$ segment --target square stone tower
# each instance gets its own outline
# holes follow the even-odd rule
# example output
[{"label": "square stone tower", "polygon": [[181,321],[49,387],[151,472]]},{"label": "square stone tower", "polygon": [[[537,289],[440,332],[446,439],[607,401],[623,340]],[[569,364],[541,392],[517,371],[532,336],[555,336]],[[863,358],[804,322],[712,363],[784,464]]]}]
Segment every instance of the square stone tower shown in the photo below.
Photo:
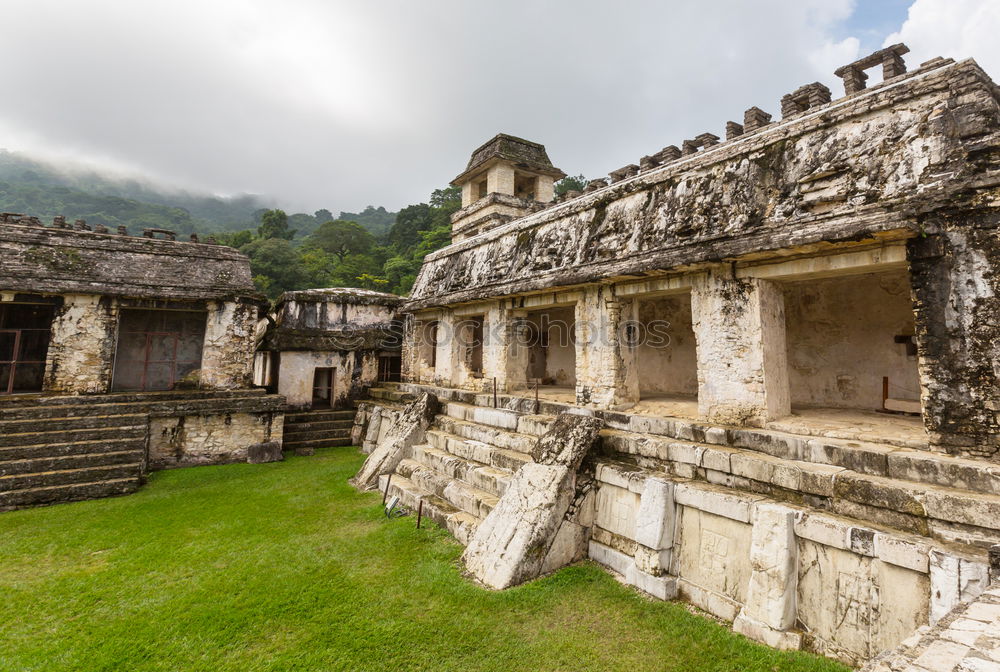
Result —
[{"label": "square stone tower", "polygon": [[452,215],[452,237],[455,242],[475,235],[532,212],[553,199],[555,181],[565,177],[565,173],[553,166],[543,145],[500,133],[474,151],[465,171],[454,179],[450,184],[462,187],[462,209]]}]

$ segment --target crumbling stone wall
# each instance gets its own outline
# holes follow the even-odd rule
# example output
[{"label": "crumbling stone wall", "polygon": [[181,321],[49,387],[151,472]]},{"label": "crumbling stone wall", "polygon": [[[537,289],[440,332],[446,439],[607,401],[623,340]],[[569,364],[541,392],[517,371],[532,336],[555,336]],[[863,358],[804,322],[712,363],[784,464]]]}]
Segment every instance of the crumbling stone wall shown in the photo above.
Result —
[{"label": "crumbling stone wall", "polygon": [[164,417],[151,417],[149,425],[148,459],[151,470],[179,466],[192,466],[246,461],[248,446],[270,442],[282,443],[283,415],[279,412],[240,412],[235,408],[231,411],[214,414],[186,414]]},{"label": "crumbling stone wall", "polygon": [[1000,228],[1000,215],[993,213],[964,213],[941,221],[936,232],[913,240],[909,247],[911,281],[916,307],[916,323],[925,425],[934,444],[950,452],[996,458],[1000,456]]},{"label": "crumbling stone wall", "polygon": [[105,393],[110,390],[118,313],[118,304],[112,298],[89,294],[68,294],[63,297],[63,303],[57,310],[53,321],[45,371],[44,390],[48,392],[71,394],[96,394]]},{"label": "crumbling stone wall", "polygon": [[200,376],[200,386],[210,389],[236,389],[250,387],[252,382],[253,362],[255,347],[255,331],[258,309],[254,303],[247,301],[218,301],[209,303]]}]

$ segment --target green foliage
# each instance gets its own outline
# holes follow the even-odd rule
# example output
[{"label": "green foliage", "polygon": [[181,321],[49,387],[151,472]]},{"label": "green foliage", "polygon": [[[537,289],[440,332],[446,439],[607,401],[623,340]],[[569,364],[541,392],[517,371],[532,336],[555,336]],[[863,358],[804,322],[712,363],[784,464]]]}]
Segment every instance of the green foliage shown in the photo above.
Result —
[{"label": "green foliage", "polygon": [[282,238],[259,238],[242,246],[239,250],[250,257],[251,272],[255,283],[259,289],[270,297],[275,298],[285,291],[316,287],[305,267],[300,262],[300,253],[289,241]]},{"label": "green foliage", "polygon": [[582,191],[587,184],[588,180],[582,174],[575,176],[568,176],[557,182],[554,186],[555,195],[559,196],[570,190]]},{"label": "green foliage", "polygon": [[384,238],[387,233],[392,226],[396,217],[396,213],[389,212],[383,207],[376,207],[369,205],[360,213],[341,212],[337,219],[356,222],[366,229],[374,236],[379,239]]},{"label": "green foliage", "polygon": [[295,235],[296,231],[290,228],[287,214],[283,210],[277,209],[265,211],[261,216],[261,222],[257,232],[259,238],[266,239],[278,238],[290,241]]},{"label": "green foliage", "polygon": [[305,240],[305,246],[322,250],[337,257],[342,264],[349,254],[365,254],[371,251],[375,243],[375,237],[355,221],[335,220],[323,224]]},{"label": "green foliage", "polygon": [[582,562],[507,591],[487,591],[461,575],[461,546],[426,517],[418,530],[413,516],[386,520],[377,493],[358,493],[348,484],[365,457],[347,446],[270,464],[243,464],[159,471],[150,474],[148,485],[131,495],[0,514],[0,668],[5,670],[84,671],[210,670],[220,672],[315,670],[485,672],[542,670],[696,672],[847,672],[840,664],[801,652],[781,652],[754,643],[680,603],[654,601],[621,584],[594,563]]}]

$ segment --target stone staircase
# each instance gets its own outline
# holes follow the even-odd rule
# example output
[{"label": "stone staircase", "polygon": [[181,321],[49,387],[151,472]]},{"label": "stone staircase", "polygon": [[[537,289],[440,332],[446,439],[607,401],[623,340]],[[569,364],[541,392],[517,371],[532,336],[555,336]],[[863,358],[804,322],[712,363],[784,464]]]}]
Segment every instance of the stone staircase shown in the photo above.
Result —
[{"label": "stone staircase", "polygon": [[318,448],[351,445],[350,436],[355,412],[351,410],[334,410],[328,408],[285,414],[283,450],[292,450],[301,455],[310,455]]},{"label": "stone staircase", "polygon": [[61,502],[89,499],[131,493],[142,484],[149,460],[148,441],[150,418],[203,413],[225,413],[248,402],[259,405],[266,395],[262,389],[228,391],[186,390],[159,392],[131,392],[86,396],[13,395],[0,397],[0,511]]},{"label": "stone staircase", "polygon": [[[894,445],[795,434],[769,429],[720,427],[693,421],[597,410],[592,413],[606,422],[599,443],[600,460],[627,469],[663,471],[675,477],[806,504],[850,519],[973,547],[983,547],[1000,542],[1000,471],[991,463],[960,458]],[[527,451],[560,411],[581,412],[571,405],[543,401],[536,416],[533,399],[499,394],[499,408],[492,408],[493,395],[424,385],[384,383],[370,391],[373,403],[402,404],[424,389],[438,395],[443,409],[427,433],[427,445],[416,447],[393,476],[390,494],[398,494],[405,505],[414,506],[423,497],[425,507],[464,544],[475,524],[491,510],[509,478],[528,458]]]},{"label": "stone staircase", "polygon": [[0,404],[0,511],[56,502],[87,499],[131,493],[141,485],[145,470],[148,415],[135,409],[132,403],[90,403],[76,396],[77,403],[70,402],[39,406],[26,399],[3,400]]},{"label": "stone staircase", "polygon": [[[538,436],[544,432],[555,417],[528,415],[504,409],[485,408],[457,401],[442,402],[441,411],[427,432],[425,443],[413,446],[391,476],[383,475],[379,481],[379,489],[390,497],[398,496],[402,504],[414,510],[423,502],[423,513],[447,529],[462,543],[467,545],[476,527],[494,507],[516,471],[531,459],[530,452]],[[407,401],[407,394],[391,386],[371,389],[370,394],[375,403],[397,403]]]}]

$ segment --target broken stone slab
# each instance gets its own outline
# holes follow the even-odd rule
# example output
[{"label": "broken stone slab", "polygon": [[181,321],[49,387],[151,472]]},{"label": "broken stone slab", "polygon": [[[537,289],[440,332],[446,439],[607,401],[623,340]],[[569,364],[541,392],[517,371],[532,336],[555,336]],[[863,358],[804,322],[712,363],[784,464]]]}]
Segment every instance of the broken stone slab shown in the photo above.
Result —
[{"label": "broken stone slab", "polygon": [[574,471],[578,469],[590,448],[594,443],[604,425],[603,421],[595,417],[564,413],[558,416],[547,432],[540,437],[532,451],[532,457],[535,462],[542,464],[565,466]]},{"label": "broken stone slab", "polygon": [[283,458],[282,447],[281,443],[275,441],[267,442],[249,445],[247,449],[247,462],[253,464],[281,461]]},{"label": "broken stone slab", "polygon": [[517,473],[494,509],[477,528],[462,557],[467,570],[486,586],[496,589],[503,589],[537,578],[572,500],[574,473],[566,466],[527,463]]},{"label": "broken stone slab", "polygon": [[425,433],[440,407],[436,396],[425,392],[405,407],[392,425],[383,435],[351,483],[361,491],[377,488],[379,475],[392,473],[411,447],[423,441]]},{"label": "broken stone slab", "polygon": [[515,474],[497,504],[476,529],[462,557],[468,572],[485,585],[495,589],[502,589],[525,582],[584,554],[587,537],[576,523],[566,519],[576,495],[576,472],[584,458],[595,443],[603,422],[591,416],[564,413],[557,417],[546,433],[539,438],[532,454],[534,461],[523,465]]}]

